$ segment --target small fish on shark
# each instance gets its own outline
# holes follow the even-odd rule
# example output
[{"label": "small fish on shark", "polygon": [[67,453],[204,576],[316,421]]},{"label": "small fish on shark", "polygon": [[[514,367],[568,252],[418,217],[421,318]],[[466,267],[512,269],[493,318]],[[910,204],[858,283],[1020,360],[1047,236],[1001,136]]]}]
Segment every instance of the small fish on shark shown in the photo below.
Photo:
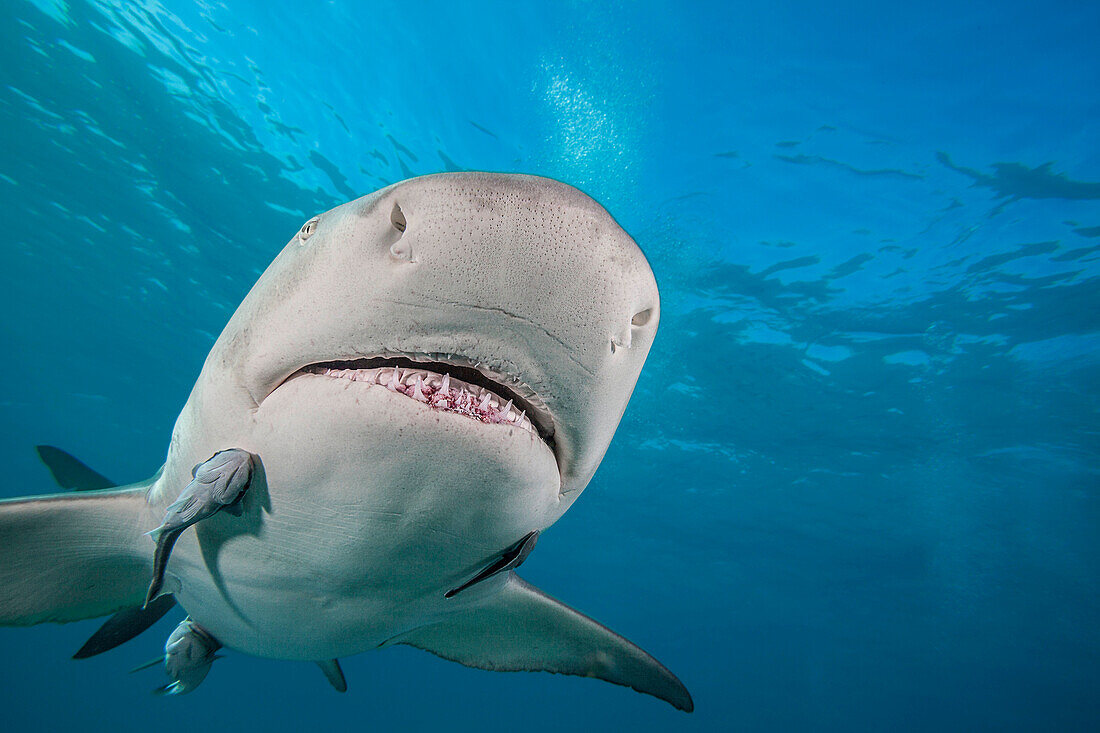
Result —
[{"label": "small fish on shark", "polygon": [[157,659],[171,679],[158,692],[178,695],[198,688],[224,648],[271,659],[316,661],[335,690],[348,689],[338,658],[403,643],[471,667],[500,671],[538,670],[597,678],[636,689],[690,713],[694,701],[680,680],[643,649],[522,580],[515,571],[590,482],[614,435],[654,339],[659,318],[658,288],[650,266],[636,243],[596,201],[569,185],[529,175],[450,172],[403,181],[309,219],[293,236],[252,288],[218,337],[175,424],[162,469],[145,481],[120,487],[62,450],[40,445],[39,454],[66,493],[0,501],[0,625],[25,625],[111,616],[75,657],[98,655],[140,634],[178,604],[186,613]]}]

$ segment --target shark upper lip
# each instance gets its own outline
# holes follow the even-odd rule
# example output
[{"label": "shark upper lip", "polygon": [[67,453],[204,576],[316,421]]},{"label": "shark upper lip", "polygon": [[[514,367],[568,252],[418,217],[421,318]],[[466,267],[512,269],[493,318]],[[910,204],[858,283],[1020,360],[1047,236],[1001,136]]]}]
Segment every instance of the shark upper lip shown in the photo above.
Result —
[{"label": "shark upper lip", "polygon": [[[536,433],[556,454],[555,435],[555,423],[551,412],[532,389],[515,377],[507,376],[462,356],[434,354],[402,354],[332,360],[312,363],[296,371],[288,379],[306,373],[327,373],[348,370],[375,370],[388,368],[432,372],[442,377],[448,375],[458,381],[487,391],[499,399],[493,400],[494,406],[510,402],[517,415],[524,414]],[[486,422],[498,422],[498,420],[482,418]],[[472,409],[467,414],[474,416],[476,411]]]}]

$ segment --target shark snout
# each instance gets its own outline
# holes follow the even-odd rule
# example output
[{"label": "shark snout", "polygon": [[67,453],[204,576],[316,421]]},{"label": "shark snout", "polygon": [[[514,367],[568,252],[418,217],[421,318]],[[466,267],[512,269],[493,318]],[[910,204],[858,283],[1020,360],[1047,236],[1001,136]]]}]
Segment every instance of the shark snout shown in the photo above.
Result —
[{"label": "shark snout", "polygon": [[244,376],[246,391],[257,405],[294,374],[315,365],[339,369],[408,368],[400,359],[476,369],[488,380],[504,385],[504,399],[528,404],[545,434],[552,432],[565,492],[577,492],[586,484],[610,442],[656,333],[659,311],[658,285],[640,248],[605,209],[576,188],[549,179],[520,175],[464,173],[434,175],[403,182],[310,219],[253,289],[235,318],[248,329],[231,322],[212,358]]}]

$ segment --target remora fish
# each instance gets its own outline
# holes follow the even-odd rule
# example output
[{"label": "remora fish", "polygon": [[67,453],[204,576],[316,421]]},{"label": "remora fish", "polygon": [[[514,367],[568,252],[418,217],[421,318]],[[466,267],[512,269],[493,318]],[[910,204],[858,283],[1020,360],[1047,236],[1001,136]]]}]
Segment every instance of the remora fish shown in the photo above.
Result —
[{"label": "remora fish", "polygon": [[170,639],[163,660],[173,681],[161,691],[186,692],[202,681],[221,646],[261,657],[317,661],[337,690],[346,686],[336,658],[394,644],[408,644],[469,666],[493,670],[538,670],[597,677],[693,710],[692,697],[676,677],[639,647],[518,578],[514,569],[589,483],[611,441],[653,340],[659,317],[658,289],[644,254],[603,208],[578,190],[547,178],[463,172],[401,182],[308,220],[261,276],[217,340],[175,425],[165,465],[153,478],[127,487],[0,501],[0,623],[10,625],[73,621],[118,612],[94,654],[137,633],[170,607],[169,592],[189,614]]}]

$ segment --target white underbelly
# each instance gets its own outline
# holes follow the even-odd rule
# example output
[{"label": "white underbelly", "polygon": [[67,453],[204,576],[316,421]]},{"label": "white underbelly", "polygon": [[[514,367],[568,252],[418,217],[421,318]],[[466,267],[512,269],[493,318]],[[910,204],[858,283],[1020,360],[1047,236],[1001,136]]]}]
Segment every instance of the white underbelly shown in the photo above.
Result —
[{"label": "white underbelly", "polygon": [[[395,399],[377,387],[349,400],[344,387],[321,380],[298,380],[275,391],[246,426],[192,440],[168,480],[185,484],[188,468],[227,446],[246,450],[258,457],[254,479],[244,498],[240,518],[223,512],[183,532],[168,564],[168,584],[189,614],[225,645],[254,655],[290,659],[325,659],[370,649],[455,607],[442,594],[471,578],[493,557],[531,531],[545,529],[564,512],[554,454],[535,436],[517,428],[479,423],[461,415],[432,411],[404,397]],[[171,501],[183,487],[165,486],[163,502]]]}]

